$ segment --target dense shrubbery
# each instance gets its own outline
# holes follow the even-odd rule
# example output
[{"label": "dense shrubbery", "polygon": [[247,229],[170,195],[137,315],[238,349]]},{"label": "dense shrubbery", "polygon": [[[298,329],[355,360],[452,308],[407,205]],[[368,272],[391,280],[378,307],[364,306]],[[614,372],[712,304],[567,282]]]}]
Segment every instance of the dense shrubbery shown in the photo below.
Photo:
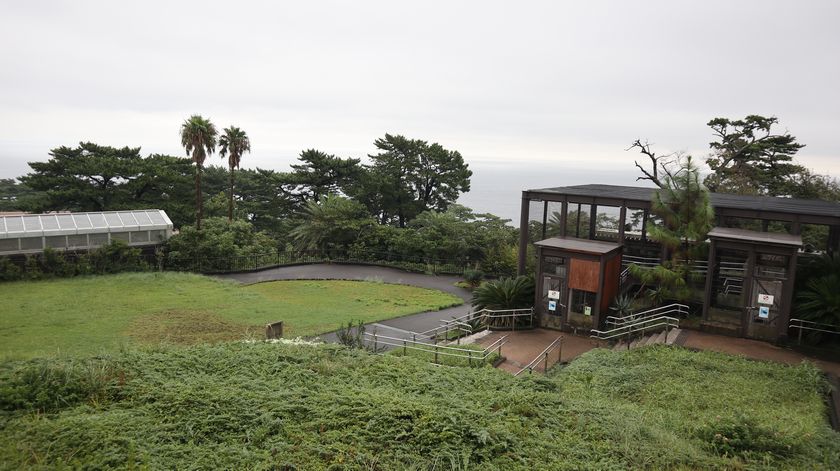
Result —
[{"label": "dense shrubbery", "polygon": [[106,274],[130,271],[144,271],[153,269],[155,260],[143,256],[140,249],[129,247],[125,242],[114,240],[109,244],[88,253],[76,254],[69,254],[48,248],[41,254],[27,256],[22,267],[7,257],[0,257],[0,281],[33,280],[96,274]]},{"label": "dense shrubbery", "polygon": [[474,290],[472,303],[476,309],[487,309],[496,310],[529,308],[533,306],[535,291],[535,284],[533,278],[526,276],[520,276],[515,278],[502,278],[498,280],[489,281],[485,282]]},{"label": "dense shrubbery", "polygon": [[840,469],[840,436],[831,430],[824,415],[824,380],[813,365],[786,366],[751,361],[731,356],[658,346],[622,352],[593,350],[552,376],[515,377],[491,368],[439,368],[421,360],[372,354],[335,345],[322,346],[237,343],[166,350],[130,351],[94,361],[59,360],[46,367],[41,360],[0,363],[0,404],[5,412],[0,430],[0,462],[12,469],[70,467],[102,468],[138,465],[156,469],[204,468],[225,469],[600,469]]},{"label": "dense shrubbery", "polygon": [[168,251],[167,268],[177,268],[191,265],[197,260],[201,260],[205,269],[218,269],[223,270],[228,268],[232,259],[250,257],[257,255],[272,255],[277,253],[277,247],[278,243],[265,233],[256,231],[253,225],[245,221],[239,220],[229,221],[225,218],[218,217],[204,219],[201,231],[192,226],[186,226],[182,228],[180,233],[172,237],[168,243]]}]

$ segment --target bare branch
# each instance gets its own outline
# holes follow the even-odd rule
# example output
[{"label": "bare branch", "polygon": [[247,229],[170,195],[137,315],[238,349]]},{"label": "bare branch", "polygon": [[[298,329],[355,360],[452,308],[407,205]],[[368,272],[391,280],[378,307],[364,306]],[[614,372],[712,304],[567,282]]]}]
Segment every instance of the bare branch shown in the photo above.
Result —
[{"label": "bare branch", "polygon": [[642,176],[637,177],[637,181],[642,180],[649,180],[659,187],[663,189],[663,183],[660,179],[659,172],[663,166],[660,160],[665,157],[669,157],[671,154],[664,156],[658,156],[650,150],[650,145],[648,141],[643,142],[638,139],[633,142],[631,146],[626,149],[628,151],[632,149],[637,148],[641,154],[645,155],[651,160],[651,169],[650,171],[644,168],[638,161],[634,161],[635,166],[642,172]]}]

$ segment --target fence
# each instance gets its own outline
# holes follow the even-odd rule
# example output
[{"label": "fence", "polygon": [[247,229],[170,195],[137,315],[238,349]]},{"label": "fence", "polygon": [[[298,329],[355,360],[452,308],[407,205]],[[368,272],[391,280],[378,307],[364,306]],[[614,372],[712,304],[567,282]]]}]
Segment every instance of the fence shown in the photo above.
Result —
[{"label": "fence", "polygon": [[357,250],[294,250],[263,254],[257,254],[235,257],[198,257],[186,258],[171,254],[165,259],[165,270],[188,271],[209,274],[259,270],[274,267],[301,264],[324,263],[344,263],[380,265],[424,273],[443,274],[463,276],[464,272],[473,267],[468,260],[449,260],[405,255],[388,252]]}]

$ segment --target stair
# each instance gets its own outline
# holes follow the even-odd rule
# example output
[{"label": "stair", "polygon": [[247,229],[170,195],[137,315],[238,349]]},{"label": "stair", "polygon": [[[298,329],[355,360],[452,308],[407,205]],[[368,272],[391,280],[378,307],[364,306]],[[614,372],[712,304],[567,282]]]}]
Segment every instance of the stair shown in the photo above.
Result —
[{"label": "stair", "polygon": [[638,347],[656,344],[662,344],[671,345],[676,344],[682,331],[678,328],[674,328],[667,331],[655,332],[645,336],[632,339],[629,343],[629,347],[627,339],[621,340],[615,344],[612,348],[613,351],[621,351],[631,349]]}]

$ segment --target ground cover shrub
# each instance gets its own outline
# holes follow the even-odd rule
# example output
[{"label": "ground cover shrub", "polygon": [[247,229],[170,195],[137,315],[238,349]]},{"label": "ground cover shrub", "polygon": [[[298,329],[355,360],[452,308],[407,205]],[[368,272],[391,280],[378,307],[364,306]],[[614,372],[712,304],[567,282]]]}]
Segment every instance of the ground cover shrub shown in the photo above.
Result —
[{"label": "ground cover shrub", "polygon": [[535,287],[533,278],[526,276],[520,276],[515,278],[502,278],[498,280],[485,281],[474,291],[472,303],[476,309],[485,309],[498,310],[528,308],[533,306],[534,294]]},{"label": "ground cover shrub", "polygon": [[[156,469],[204,468],[227,469],[460,469],[505,470],[561,469],[596,470],[657,469],[838,469],[840,465],[840,436],[827,425],[822,398],[824,382],[814,367],[765,364],[724,355],[653,346],[624,352],[593,350],[553,375],[517,377],[492,368],[444,368],[417,359],[373,354],[336,345],[254,342],[124,351],[102,360],[113,371],[124,371],[124,380],[112,380],[102,400],[70,402],[45,414],[34,414],[32,406],[19,401],[0,415],[0,462],[12,469],[72,467],[98,468],[135,466]],[[732,454],[715,448],[709,440],[722,430],[732,433],[747,418],[750,440],[742,442]],[[37,360],[0,363],[4,381],[15,383]],[[768,452],[767,434],[780,433],[787,453]],[[0,404],[10,404],[8,389],[0,389]]]}]

